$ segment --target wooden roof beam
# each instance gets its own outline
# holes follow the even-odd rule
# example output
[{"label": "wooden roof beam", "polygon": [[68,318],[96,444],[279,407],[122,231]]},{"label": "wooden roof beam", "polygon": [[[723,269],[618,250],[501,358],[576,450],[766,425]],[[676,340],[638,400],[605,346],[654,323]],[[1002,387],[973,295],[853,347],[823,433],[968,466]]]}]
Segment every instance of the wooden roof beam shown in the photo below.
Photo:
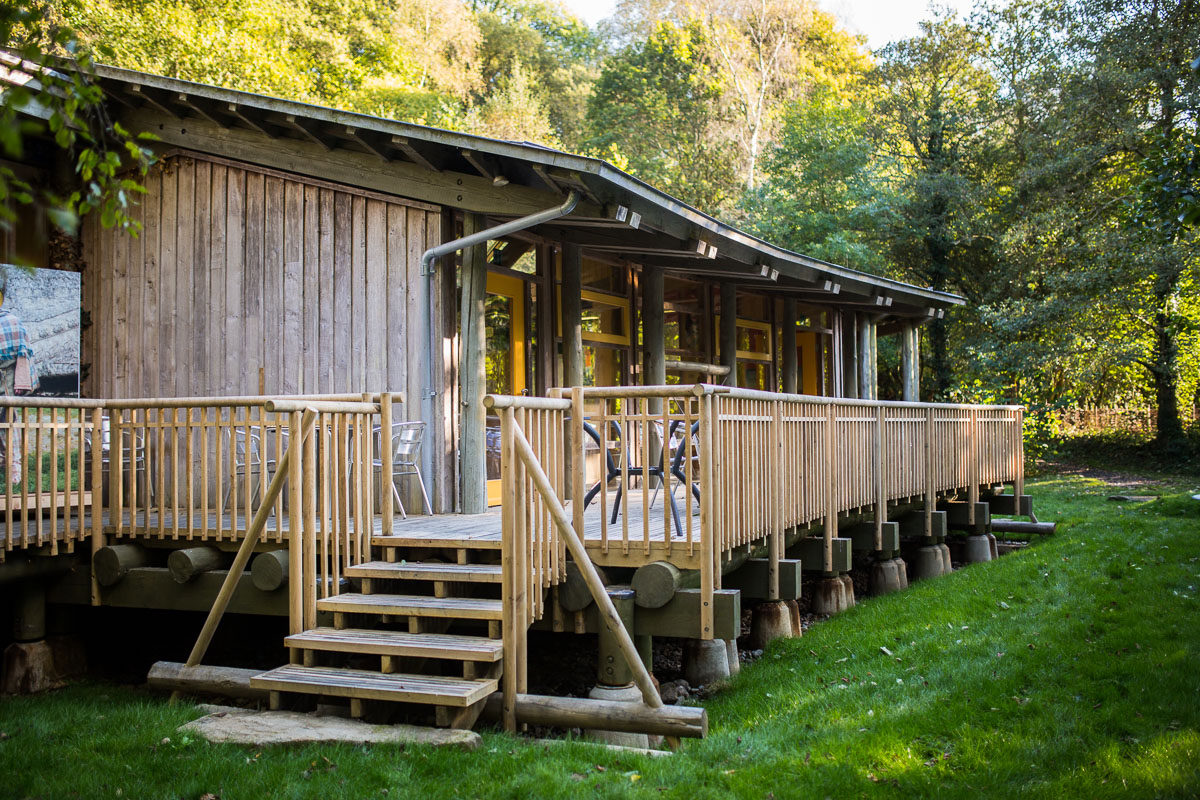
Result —
[{"label": "wooden roof beam", "polygon": [[328,152],[333,149],[324,139],[318,136],[298,119],[295,115],[288,114],[283,117],[286,124],[291,128],[302,134],[305,138],[321,147]]},{"label": "wooden roof beam", "polygon": [[344,129],[345,137],[354,142],[367,151],[373,154],[384,163],[389,163],[392,159],[384,152],[375,146],[364,136],[359,133],[359,129],[353,126],[346,126]]},{"label": "wooden roof beam", "polygon": [[411,161],[416,164],[434,172],[442,171],[412,145],[408,137],[396,135],[392,135],[391,140],[392,146],[400,151]]},{"label": "wooden roof beam", "polygon": [[224,130],[228,129],[227,125],[204,109],[201,103],[194,102],[190,96],[185,93],[178,93],[175,97],[175,102],[204,119]]},{"label": "wooden roof beam", "polygon": [[139,84],[130,84],[128,87],[128,93],[132,96],[137,98],[143,103],[175,119],[181,119],[181,114],[155,99],[150,92],[147,92],[143,86]]},{"label": "wooden roof beam", "polygon": [[264,126],[255,121],[248,115],[243,113],[237,103],[228,103],[227,108],[228,112],[244,124],[254,130],[269,138],[274,139],[279,138]]}]

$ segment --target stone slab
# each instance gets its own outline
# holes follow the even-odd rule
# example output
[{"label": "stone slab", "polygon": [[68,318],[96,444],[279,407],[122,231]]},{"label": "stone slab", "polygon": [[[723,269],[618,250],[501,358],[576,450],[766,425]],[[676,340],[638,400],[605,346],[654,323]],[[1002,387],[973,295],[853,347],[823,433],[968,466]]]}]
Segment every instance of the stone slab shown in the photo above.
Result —
[{"label": "stone slab", "polygon": [[212,742],[241,744],[254,746],[340,742],[357,744],[372,743],[389,743],[409,745],[454,746],[467,750],[476,749],[480,743],[480,735],[470,730],[441,729],[407,725],[374,725],[355,720],[332,716],[320,716],[288,711],[247,711],[230,709],[215,712],[181,726],[179,731],[198,735]]}]

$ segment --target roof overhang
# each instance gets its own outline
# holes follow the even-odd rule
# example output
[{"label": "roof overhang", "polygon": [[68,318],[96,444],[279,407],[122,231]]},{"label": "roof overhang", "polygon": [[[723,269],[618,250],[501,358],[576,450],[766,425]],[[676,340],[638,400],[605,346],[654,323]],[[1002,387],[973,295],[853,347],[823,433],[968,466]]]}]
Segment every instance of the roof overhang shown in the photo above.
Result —
[{"label": "roof overhang", "polygon": [[965,303],[961,297],[857,271],[781,248],[717,220],[605,162],[528,143],[493,139],[99,65],[95,70],[101,86],[133,128],[157,134],[164,148],[177,147],[236,158],[319,178],[337,165],[338,181],[503,219],[558,204],[565,193],[576,189],[584,198],[573,214],[545,225],[537,232],[555,240],[578,243],[586,249],[673,273],[759,286],[813,304],[828,304],[923,320],[939,317],[947,308]]}]

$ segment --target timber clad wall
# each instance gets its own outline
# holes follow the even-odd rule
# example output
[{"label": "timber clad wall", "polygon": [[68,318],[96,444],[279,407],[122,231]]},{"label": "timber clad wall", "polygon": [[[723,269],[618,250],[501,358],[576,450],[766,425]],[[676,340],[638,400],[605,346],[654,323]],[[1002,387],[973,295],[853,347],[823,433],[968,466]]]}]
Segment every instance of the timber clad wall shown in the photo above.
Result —
[{"label": "timber clad wall", "polygon": [[92,364],[83,387],[87,396],[120,398],[259,394],[260,386],[266,394],[403,391],[410,400],[398,413],[429,422],[425,443],[426,465],[439,487],[430,494],[450,499],[452,460],[445,457],[450,431],[440,403],[421,405],[431,374],[442,377],[445,348],[430,353],[428,332],[431,314],[441,332],[442,293],[429,301],[427,280],[419,275],[422,252],[441,241],[441,212],[437,207],[364,192],[227,161],[189,154],[169,157],[146,180],[147,191],[134,215],[144,227],[138,239],[92,224],[85,226],[83,305],[92,322],[84,334],[82,361]]}]

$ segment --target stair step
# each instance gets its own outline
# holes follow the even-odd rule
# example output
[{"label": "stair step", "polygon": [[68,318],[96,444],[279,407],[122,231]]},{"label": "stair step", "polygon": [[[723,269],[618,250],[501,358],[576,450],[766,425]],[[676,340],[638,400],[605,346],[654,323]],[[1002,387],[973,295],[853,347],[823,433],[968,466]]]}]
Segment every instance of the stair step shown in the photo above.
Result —
[{"label": "stair step", "polygon": [[439,598],[427,596],[347,593],[319,600],[317,606],[322,611],[463,619],[500,620],[503,612],[501,599],[491,599],[455,597]]},{"label": "stair step", "polygon": [[491,534],[469,533],[461,533],[452,531],[414,530],[388,536],[373,536],[371,540],[374,546],[387,547],[425,547],[438,548],[499,550],[502,545],[500,538]]},{"label": "stair step", "polygon": [[498,583],[502,578],[502,569],[500,565],[484,564],[449,564],[445,563],[372,561],[347,568],[344,573],[347,577],[416,580]]},{"label": "stair step", "polygon": [[417,634],[391,631],[350,629],[318,628],[285,638],[285,645],[294,648],[349,653],[439,658],[483,662],[494,662],[502,659],[503,647],[501,639],[433,633]]},{"label": "stair step", "polygon": [[330,696],[418,703],[443,706],[466,707],[484,699],[498,688],[497,679],[468,679],[395,673],[391,674],[349,669],[287,665],[251,678],[251,686],[260,689]]}]

